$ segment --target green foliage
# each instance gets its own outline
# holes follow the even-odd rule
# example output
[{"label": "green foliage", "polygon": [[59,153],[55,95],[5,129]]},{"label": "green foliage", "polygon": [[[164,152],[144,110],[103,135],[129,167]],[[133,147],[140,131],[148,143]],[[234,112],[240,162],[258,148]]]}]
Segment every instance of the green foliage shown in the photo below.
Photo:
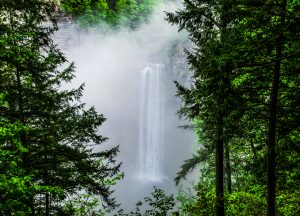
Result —
[{"label": "green foliage", "polygon": [[63,208],[63,213],[62,215],[85,216],[103,216],[106,214],[101,210],[97,210],[99,207],[100,203],[99,199],[88,194],[80,194],[64,203]]},{"label": "green foliage", "polygon": [[[235,215],[245,216],[249,215],[254,216],[259,215],[264,216],[262,215],[267,215],[266,212],[267,207],[265,198],[261,196],[261,193],[252,193],[244,191],[240,192],[236,191],[226,197],[227,202],[226,205],[226,215],[234,216]],[[257,191],[260,192],[262,191]]]},{"label": "green foliage", "polygon": [[[184,103],[179,113],[193,120],[199,140],[199,149],[192,159],[187,160],[178,174],[177,181],[186,176],[189,171],[196,167],[201,169],[200,184],[201,188],[196,189],[200,203],[191,202],[190,210],[197,206],[208,203],[204,197],[212,191],[211,187],[215,182],[214,158],[216,154],[214,150],[216,137],[223,141],[222,145],[228,149],[229,154],[225,156],[225,181],[233,186],[231,191],[228,185],[225,195],[225,209],[229,215],[267,215],[266,196],[272,202],[272,192],[274,188],[271,183],[276,179],[277,188],[276,209],[278,214],[287,215],[297,215],[299,210],[295,205],[296,199],[292,199],[288,194],[298,197],[295,188],[299,188],[299,153],[299,137],[300,91],[299,74],[300,56],[298,51],[300,44],[299,35],[300,23],[299,10],[300,2],[291,0],[261,1],[184,1],[184,9],[178,10],[175,14],[167,13],[168,19],[171,23],[179,25],[179,30],[186,30],[195,46],[193,50],[186,52],[193,78],[193,85],[187,88],[177,83],[178,93]],[[212,212],[200,213],[200,211],[194,214],[212,215]],[[276,178],[271,171],[276,167]],[[265,193],[268,187],[269,194]],[[274,207],[269,205],[269,210]]]},{"label": "green foliage", "polygon": [[108,26],[116,28],[121,27],[125,27],[136,28],[140,23],[148,20],[154,7],[158,2],[155,0],[144,0],[140,1],[132,0],[127,0],[107,1],[103,0],[91,1],[87,0],[83,1],[62,0],[61,5],[67,12],[72,14],[78,21],[82,27],[88,27],[92,26],[98,28]]},{"label": "green foliage", "polygon": [[[225,211],[226,215],[242,215],[240,216],[249,215],[266,215],[266,199],[261,195],[264,194],[265,188],[260,185],[254,185],[239,191],[235,191],[231,194],[227,194],[224,198],[225,204]],[[198,216],[215,215],[216,209],[215,199],[216,199],[215,191],[213,185],[209,187],[206,182],[199,182],[194,189],[196,193],[195,195],[181,191],[178,195],[177,199],[180,203],[179,207],[179,211],[180,215],[191,216]]]},{"label": "green foliage", "polygon": [[[30,208],[26,204],[26,200],[29,196],[35,189],[32,184],[32,180],[30,175],[26,175],[22,166],[22,156],[28,151],[22,145],[18,135],[22,132],[26,132],[26,128],[22,124],[18,122],[12,123],[0,116],[0,171],[0,194],[1,192],[0,201],[0,209],[1,215],[9,214],[11,213],[21,215],[26,215],[30,213]],[[3,106],[3,101],[1,97],[0,101]]]},{"label": "green foliage", "polygon": [[[37,193],[43,193],[47,191],[56,194],[60,194],[62,191],[57,187],[52,187],[35,184],[33,180],[34,173],[26,173],[23,160],[28,151],[21,142],[20,137],[23,133],[27,134],[30,129],[19,121],[12,121],[4,116],[0,116],[0,188],[0,211],[1,215],[30,215],[32,212],[28,204],[31,196]],[[8,102],[6,101],[7,93],[0,93],[0,113],[3,113],[5,109],[9,108]]]},{"label": "green foliage", "polygon": [[178,206],[179,211],[179,215],[194,216],[201,215],[214,215],[215,213],[215,191],[213,188],[209,188],[204,185],[205,184],[199,183],[198,183],[195,188],[196,194],[197,195],[193,195],[192,192],[187,193],[183,191],[182,191],[178,194],[177,199],[180,203],[179,208]]},{"label": "green foliage", "polygon": [[[90,11],[91,9],[91,5],[90,0],[72,0],[68,1],[62,0],[61,3],[61,4],[66,11],[75,15],[76,16],[80,15],[87,11]],[[103,4],[103,0],[98,2],[99,6],[102,2],[102,8],[106,9],[105,8],[106,5],[107,6],[107,3]]]},{"label": "green foliage", "polygon": [[164,215],[170,215],[171,213],[170,211],[172,210],[175,204],[175,202],[173,196],[174,195],[167,196],[164,192],[164,191],[158,188],[154,187],[154,191],[151,194],[152,197],[148,197],[144,198],[146,203],[153,209],[147,209],[144,215],[151,215],[155,216]]},{"label": "green foliage", "polygon": [[284,216],[290,216],[297,215],[300,213],[300,209],[299,205],[300,201],[300,195],[299,190],[295,188],[296,189],[288,193],[284,192],[281,191],[276,198],[276,199],[278,214]]},{"label": "green foliage", "polygon": [[116,7],[118,24],[122,26],[134,26],[136,21],[137,22],[138,22],[139,12],[140,14],[140,9],[138,4],[139,3],[134,0],[119,0],[118,2],[117,0]]},{"label": "green foliage", "polygon": [[165,216],[169,215],[173,215],[174,211],[173,213],[172,211],[175,205],[175,201],[173,195],[166,195],[164,191],[161,189],[154,187],[154,191],[152,193],[151,191],[151,196],[148,196],[144,198],[145,202],[147,208],[144,213],[141,213],[141,208],[143,204],[142,202],[138,202],[135,209],[129,213],[124,213],[124,209],[120,209],[116,215],[121,216],[159,216],[163,215]]},{"label": "green foliage", "polygon": [[116,202],[111,196],[110,186],[120,179],[119,170],[120,164],[116,164],[115,157],[118,151],[118,147],[99,151],[101,144],[107,139],[98,134],[98,129],[105,120],[103,116],[97,113],[94,107],[87,108],[80,101],[83,91],[83,85],[76,89],[66,90],[62,88],[63,84],[72,80],[74,76],[74,64],[68,64],[67,60],[51,39],[53,31],[57,30],[56,20],[52,15],[55,8],[52,1],[44,0],[15,1],[0,2],[0,101],[0,142],[1,180],[0,187],[1,210],[4,215],[13,215],[19,212],[29,212],[33,215],[54,215],[63,212],[63,204],[66,199],[82,191],[92,196],[99,196],[102,200],[101,205],[109,210],[116,206]]}]

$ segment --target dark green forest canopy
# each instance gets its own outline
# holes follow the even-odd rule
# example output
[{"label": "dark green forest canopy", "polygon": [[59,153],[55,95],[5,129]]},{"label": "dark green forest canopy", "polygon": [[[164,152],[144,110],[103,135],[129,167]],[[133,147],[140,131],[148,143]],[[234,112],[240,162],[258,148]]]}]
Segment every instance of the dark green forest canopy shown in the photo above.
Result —
[{"label": "dark green forest canopy", "polygon": [[139,0],[141,1],[133,0],[92,0],[94,1],[86,0],[79,0],[75,1],[71,0],[62,0],[61,5],[62,9],[71,14],[72,14],[82,27],[94,27],[99,28],[108,26],[113,28],[124,27],[136,28],[142,23],[148,20],[154,8],[161,0]]}]

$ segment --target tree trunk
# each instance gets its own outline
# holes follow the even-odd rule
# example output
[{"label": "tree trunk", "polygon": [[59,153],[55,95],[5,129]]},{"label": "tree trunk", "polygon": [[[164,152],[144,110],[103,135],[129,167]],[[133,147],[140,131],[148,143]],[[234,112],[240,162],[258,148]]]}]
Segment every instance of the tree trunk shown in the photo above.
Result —
[{"label": "tree trunk", "polygon": [[225,168],[226,176],[227,190],[229,194],[232,192],[231,174],[230,158],[229,151],[229,147],[227,141],[225,144],[225,160],[226,166]]},{"label": "tree trunk", "polygon": [[[50,195],[48,191],[46,191],[45,198],[45,216],[49,216],[50,214]],[[45,180],[46,178],[45,182],[46,186],[49,186],[49,177],[47,169],[45,169]],[[44,147],[45,149],[45,165],[48,166],[48,158],[46,154],[47,154],[47,145],[46,143]]]},{"label": "tree trunk", "polygon": [[219,116],[217,128],[216,138],[216,210],[217,216],[224,216],[224,185],[223,178],[224,174],[223,173],[224,168],[223,159],[224,155],[224,151],[223,142],[224,144],[223,137],[223,117]]},{"label": "tree trunk", "polygon": [[50,204],[49,199],[50,201],[49,197],[49,193],[47,191],[46,194],[46,198],[45,196],[46,202],[46,207],[45,212],[45,216],[49,216],[49,202]]},{"label": "tree trunk", "polygon": [[[276,198],[276,175],[275,170],[276,166],[275,162],[276,152],[275,150],[276,146],[276,134],[277,114],[278,98],[278,94],[280,78],[280,72],[282,60],[282,52],[284,41],[283,29],[279,29],[281,30],[278,35],[277,39],[276,50],[276,56],[274,68],[272,88],[271,97],[269,108],[269,118],[267,146],[268,147],[267,158],[267,178],[268,210],[268,216],[276,216],[275,196]],[[284,27],[287,0],[284,0],[281,8],[282,12],[281,19],[281,26]]]}]

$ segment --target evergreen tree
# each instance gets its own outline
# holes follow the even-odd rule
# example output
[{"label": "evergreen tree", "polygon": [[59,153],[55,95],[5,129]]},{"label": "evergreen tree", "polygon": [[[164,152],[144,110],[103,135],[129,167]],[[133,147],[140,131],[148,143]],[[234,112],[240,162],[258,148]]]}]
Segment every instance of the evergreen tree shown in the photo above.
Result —
[{"label": "evergreen tree", "polygon": [[28,130],[19,134],[21,145],[26,149],[26,153],[22,155],[22,168],[25,176],[30,175],[33,186],[42,186],[44,190],[34,191],[26,199],[32,215],[53,215],[63,211],[62,204],[68,197],[73,196],[80,192],[99,196],[102,200],[101,204],[109,209],[113,209],[116,203],[111,197],[110,185],[114,179],[119,178],[119,165],[114,165],[118,147],[107,150],[99,150],[99,145],[107,139],[97,134],[97,129],[105,120],[103,116],[98,114],[93,107],[88,109],[80,101],[83,89],[83,85],[77,89],[63,90],[62,84],[71,81],[74,76],[74,64],[67,65],[67,60],[52,41],[51,35],[57,28],[55,19],[52,15],[54,8],[54,3],[46,0],[17,0],[13,1],[1,1],[0,6],[0,87],[1,93],[6,93],[7,108],[1,111],[1,115],[13,123],[21,122]]},{"label": "evergreen tree", "polygon": [[[180,112],[192,119],[199,118],[202,125],[201,131],[204,143],[205,141],[209,150],[213,149],[209,146],[215,146],[216,188],[216,200],[217,215],[224,215],[224,171],[224,144],[226,147],[226,153],[229,152],[228,142],[230,135],[231,125],[226,122],[231,113],[232,108],[236,105],[236,98],[232,97],[235,95],[231,86],[232,74],[232,61],[229,56],[230,52],[230,27],[235,20],[235,16],[232,12],[233,1],[199,1],[197,2],[185,1],[185,10],[181,10],[174,14],[168,14],[168,20],[173,23],[179,24],[179,30],[185,29],[189,32],[190,38],[197,48],[192,52],[188,52],[188,59],[191,69],[194,73],[193,76],[195,81],[190,90],[177,84],[179,94],[183,99],[185,105]],[[227,179],[228,190],[231,191],[231,179],[229,158],[229,154],[226,154]]]},{"label": "evergreen tree", "polygon": [[[276,193],[276,180],[279,176],[276,173],[277,162],[281,157],[276,153],[276,149],[285,153],[280,155],[290,154],[294,151],[287,151],[281,148],[286,145],[286,137],[289,132],[284,129],[289,128],[298,131],[298,127],[294,123],[299,113],[298,98],[293,96],[291,89],[298,91],[293,85],[287,86],[287,82],[293,83],[294,78],[299,76],[299,72],[295,72],[299,66],[299,60],[300,56],[293,48],[299,46],[299,38],[294,30],[299,28],[299,15],[296,10],[299,10],[299,2],[295,1],[276,0],[274,1],[265,1],[245,4],[243,9],[249,13],[240,26],[243,32],[244,37],[240,46],[237,50],[237,54],[241,58],[237,61],[240,77],[244,76],[243,84],[239,87],[243,89],[244,95],[248,95],[246,99],[248,106],[248,112],[260,113],[259,115],[263,120],[262,122],[265,126],[265,133],[267,150],[266,154],[267,160],[267,183],[268,193],[267,197],[268,203],[268,215],[275,215],[276,209],[275,205]],[[286,98],[293,98],[290,102],[286,102]],[[281,143],[285,143],[282,147],[277,145]],[[257,90],[255,97],[249,96],[254,94]],[[259,116],[253,116],[255,120]],[[293,111],[289,106],[293,106]]]},{"label": "evergreen tree", "polygon": [[[0,115],[0,175],[0,215],[10,215],[14,214],[21,215],[30,215],[30,208],[26,204],[25,200],[33,191],[37,189],[32,184],[31,180],[31,176],[25,174],[24,170],[22,166],[22,157],[27,150],[21,145],[20,138],[20,133],[26,132],[26,128],[20,122],[16,122],[12,123],[9,119],[2,115]],[[4,93],[0,93],[0,114],[7,108],[7,104]]]},{"label": "evergreen tree", "polygon": [[[178,24],[180,30],[187,30],[195,47],[193,51],[188,53],[188,59],[193,73],[194,82],[190,90],[177,84],[179,94],[182,98],[184,103],[181,113],[195,121],[203,145],[196,156],[185,164],[180,175],[184,175],[199,162],[210,163],[212,152],[211,144],[215,141],[216,153],[223,162],[223,144],[226,149],[227,185],[230,193],[231,183],[230,159],[227,152],[231,151],[231,157],[241,158],[238,167],[235,171],[241,176],[235,179],[236,185],[248,186],[257,184],[268,187],[268,215],[275,215],[275,193],[276,179],[280,179],[285,182],[287,177],[281,169],[277,170],[278,175],[275,175],[275,168],[282,165],[275,162],[281,161],[286,165],[290,163],[293,174],[294,161],[286,161],[286,155],[293,154],[299,159],[296,141],[290,137],[299,137],[299,126],[294,122],[298,120],[299,112],[299,99],[294,93],[299,91],[299,69],[299,54],[295,48],[299,46],[299,1],[276,0],[272,1],[221,1],[185,1],[184,9],[172,14],[168,14],[169,21]],[[217,211],[222,212],[221,205],[217,203]],[[287,188],[281,187],[281,193],[286,193]],[[218,196],[220,184],[217,188],[217,200],[221,200]],[[275,155],[275,147],[280,153]],[[222,139],[213,139],[216,135]],[[297,184],[296,177],[292,181]],[[253,155],[249,160],[247,155]],[[293,214],[298,211],[294,209]]]}]

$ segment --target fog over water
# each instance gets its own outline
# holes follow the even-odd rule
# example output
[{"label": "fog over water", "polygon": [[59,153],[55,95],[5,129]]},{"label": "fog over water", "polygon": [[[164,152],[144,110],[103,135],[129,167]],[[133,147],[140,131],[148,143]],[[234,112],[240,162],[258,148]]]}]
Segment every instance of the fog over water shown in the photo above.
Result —
[{"label": "fog over water", "polygon": [[[173,81],[188,82],[186,78],[181,77],[182,71],[178,71],[178,64],[184,64],[185,60],[179,61],[172,55],[184,47],[175,46],[186,39],[186,35],[177,33],[177,26],[172,26],[164,20],[165,15],[163,11],[173,11],[179,7],[170,3],[159,5],[149,22],[134,30],[122,29],[116,32],[87,30],[80,30],[76,26],[65,23],[61,24],[61,28],[55,37],[60,47],[70,62],[74,60],[76,68],[76,78],[72,81],[72,86],[78,86],[82,83],[86,83],[82,101],[89,106],[93,105],[99,113],[103,114],[107,119],[98,132],[110,139],[102,147],[120,146],[120,152],[118,156],[118,161],[122,162],[122,170],[125,174],[124,178],[114,187],[115,191],[114,195],[126,211],[135,208],[135,203],[150,193],[155,185],[164,189],[167,193],[175,192],[174,178],[184,160],[191,157],[195,137],[191,131],[184,130],[177,127],[188,123],[178,119],[176,112],[180,105],[179,99],[175,97],[176,89]],[[155,121],[153,127],[159,127],[160,147],[156,147],[162,159],[159,165],[159,174],[163,178],[138,178],[138,172],[141,163],[140,150],[141,134],[141,117],[143,96],[143,89],[142,72],[147,68],[153,68],[158,65],[163,65],[160,74],[159,82],[160,96],[160,120]],[[154,103],[149,100],[148,104]],[[177,65],[175,70],[175,61]]]}]

